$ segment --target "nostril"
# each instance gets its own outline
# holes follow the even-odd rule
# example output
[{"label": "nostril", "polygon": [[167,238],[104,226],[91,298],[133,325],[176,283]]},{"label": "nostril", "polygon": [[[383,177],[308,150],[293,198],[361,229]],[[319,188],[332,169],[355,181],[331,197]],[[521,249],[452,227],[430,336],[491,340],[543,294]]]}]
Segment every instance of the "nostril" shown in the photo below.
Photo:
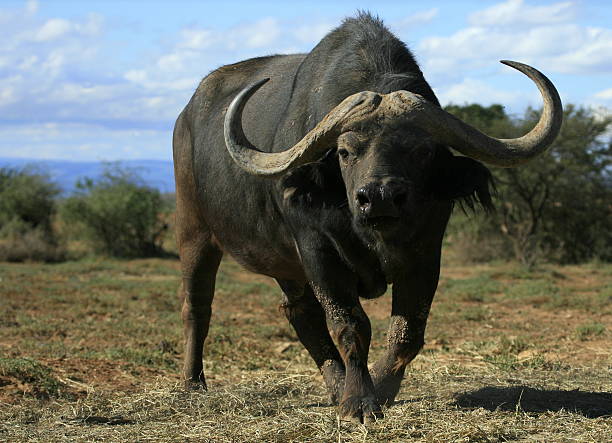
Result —
[{"label": "nostril", "polygon": [[365,189],[360,189],[357,193],[357,201],[360,207],[364,208],[370,205],[370,200]]},{"label": "nostril", "polygon": [[400,192],[395,195],[393,199],[393,202],[396,207],[400,207],[401,206],[405,203],[407,196],[408,195],[404,192]]}]

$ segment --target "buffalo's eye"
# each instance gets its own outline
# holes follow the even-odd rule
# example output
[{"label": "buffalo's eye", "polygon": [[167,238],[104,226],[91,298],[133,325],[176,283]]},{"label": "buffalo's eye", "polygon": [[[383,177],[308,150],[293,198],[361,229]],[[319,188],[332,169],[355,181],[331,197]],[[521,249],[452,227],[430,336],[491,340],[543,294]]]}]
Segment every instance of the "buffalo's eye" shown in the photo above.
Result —
[{"label": "buffalo's eye", "polygon": [[349,153],[346,149],[340,148],[342,149],[338,149],[338,153],[339,155],[342,159],[346,159],[349,155]]}]

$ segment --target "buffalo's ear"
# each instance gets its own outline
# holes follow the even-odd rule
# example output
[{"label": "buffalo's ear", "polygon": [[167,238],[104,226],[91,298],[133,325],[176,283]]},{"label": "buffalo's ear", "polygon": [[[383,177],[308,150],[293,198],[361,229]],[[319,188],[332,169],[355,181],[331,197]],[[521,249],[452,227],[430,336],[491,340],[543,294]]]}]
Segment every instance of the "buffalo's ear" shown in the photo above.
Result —
[{"label": "buffalo's ear", "polygon": [[491,195],[494,191],[494,185],[492,176],[489,170],[481,163],[468,157],[448,155],[436,162],[432,172],[431,183],[431,189],[435,198],[439,200],[449,200],[458,201],[462,206],[473,210],[478,204],[487,211],[493,210]]},{"label": "buffalo's ear", "polygon": [[288,172],[282,179],[280,183],[280,187],[283,197],[284,204],[288,206],[297,206],[315,208],[319,208],[325,206],[338,206],[342,201],[346,200],[346,192],[341,177],[337,159],[327,159],[327,157],[321,161],[304,164]]}]

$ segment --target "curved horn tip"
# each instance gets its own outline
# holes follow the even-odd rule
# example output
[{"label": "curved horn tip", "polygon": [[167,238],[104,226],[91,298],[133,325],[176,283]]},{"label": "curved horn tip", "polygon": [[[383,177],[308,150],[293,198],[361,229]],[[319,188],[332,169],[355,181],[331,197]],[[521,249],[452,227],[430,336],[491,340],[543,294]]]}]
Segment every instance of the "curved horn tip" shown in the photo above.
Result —
[{"label": "curved horn tip", "polygon": [[529,73],[537,74],[541,76],[544,76],[540,71],[531,66],[527,64],[515,61],[507,60],[500,60],[500,64],[501,63],[519,71],[528,76],[530,76]]},{"label": "curved horn tip", "polygon": [[262,85],[269,81],[271,79],[268,77],[266,78],[264,78],[254,83],[253,86],[258,85],[256,86]]},{"label": "curved horn tip", "polygon": [[518,70],[522,70],[520,68],[525,67],[533,69],[532,67],[523,63],[515,61],[509,60],[500,60],[500,64],[501,63],[508,66]]},{"label": "curved horn tip", "polygon": [[521,137],[510,139],[498,139],[489,137],[459,120],[455,132],[458,136],[447,143],[465,155],[495,166],[506,167],[518,166],[540,154],[551,145],[560,130],[563,118],[563,109],[559,95],[554,85],[546,76],[536,69],[523,63],[507,60],[500,60],[501,63],[513,68],[529,77],[537,85],[544,102],[543,109],[538,122],[533,129]]},{"label": "curved horn tip", "polygon": [[253,94],[266,83],[270,80],[269,76],[268,78],[264,78],[252,83],[242,90],[250,95],[249,96],[249,97]]}]

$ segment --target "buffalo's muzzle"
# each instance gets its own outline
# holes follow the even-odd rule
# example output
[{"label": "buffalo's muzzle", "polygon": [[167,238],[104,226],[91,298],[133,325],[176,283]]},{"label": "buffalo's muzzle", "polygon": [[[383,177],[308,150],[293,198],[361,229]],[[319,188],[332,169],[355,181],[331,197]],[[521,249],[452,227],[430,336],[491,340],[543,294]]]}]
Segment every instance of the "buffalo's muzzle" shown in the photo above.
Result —
[{"label": "buffalo's muzzle", "polygon": [[402,185],[392,182],[387,184],[371,183],[358,189],[356,195],[356,205],[362,222],[375,228],[382,227],[397,222],[407,198],[407,194],[405,189]]}]

